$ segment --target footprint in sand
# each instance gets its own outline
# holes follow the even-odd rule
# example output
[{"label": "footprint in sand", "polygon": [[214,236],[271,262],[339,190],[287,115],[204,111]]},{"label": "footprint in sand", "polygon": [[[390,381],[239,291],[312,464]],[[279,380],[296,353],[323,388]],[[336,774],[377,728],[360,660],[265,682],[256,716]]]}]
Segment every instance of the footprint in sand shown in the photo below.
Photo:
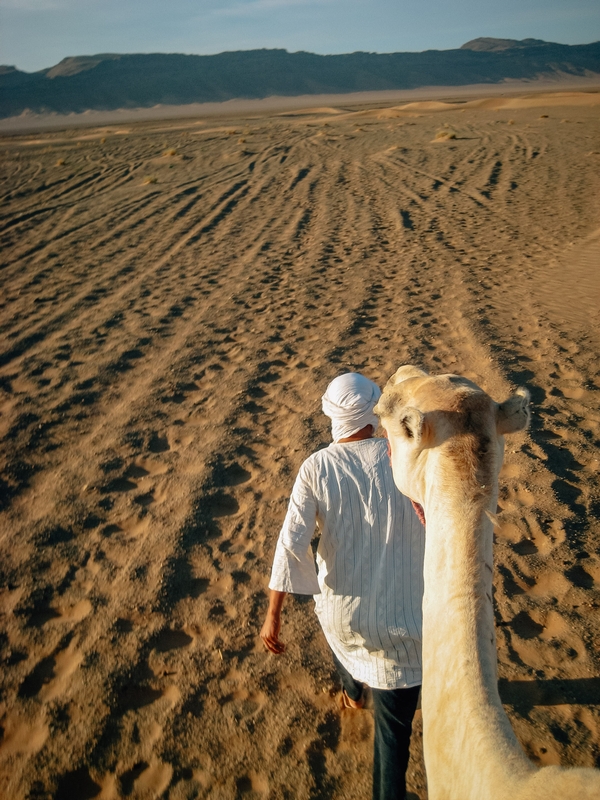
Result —
[{"label": "footprint in sand", "polygon": [[521,639],[530,639],[539,637],[544,630],[544,626],[535,621],[526,611],[521,611],[515,616],[509,624],[509,626]]},{"label": "footprint in sand", "polygon": [[557,619],[558,615],[549,619],[547,627],[536,621],[525,612],[520,612],[512,621],[510,625],[516,635],[512,637],[511,643],[513,648],[523,663],[536,670],[545,671],[552,668],[564,669],[566,665],[572,662],[585,663],[588,659],[585,646],[580,638],[574,633],[569,631],[567,625],[563,620]]},{"label": "footprint in sand", "polygon": [[534,494],[522,486],[515,488],[511,486],[504,486],[501,495],[501,500],[500,504],[505,511],[512,512],[518,511],[524,507],[529,508],[536,504],[536,499]]},{"label": "footprint in sand", "polygon": [[534,582],[530,579],[526,579],[521,575],[516,576],[505,566],[499,563],[497,569],[502,578],[503,587],[503,591],[506,596],[511,599],[519,595],[522,595],[526,593]]},{"label": "footprint in sand", "polygon": [[210,600],[220,600],[225,599],[231,596],[233,588],[233,581],[232,574],[221,574],[217,579],[211,581],[205,593],[206,598]]},{"label": "footprint in sand", "polygon": [[161,461],[144,459],[138,459],[132,463],[125,474],[137,479],[148,477],[152,477],[166,473],[169,469],[168,465]]},{"label": "footprint in sand", "polygon": [[237,779],[236,784],[237,790],[240,796],[259,796],[266,797],[269,793],[270,789],[268,780],[266,776],[259,773],[249,772],[249,773]]},{"label": "footprint in sand", "polygon": [[[141,493],[133,496],[132,501],[144,508],[154,504],[160,504],[167,497],[166,484],[154,481],[156,477],[168,471],[168,466],[163,463],[148,459],[139,459],[130,464],[122,475],[116,476],[100,487],[100,493],[105,496],[98,504],[106,510],[111,510],[116,500],[109,495],[119,494],[126,495],[142,488]],[[150,441],[149,448],[152,452],[161,453],[171,449],[166,439],[153,435]],[[122,468],[124,462],[120,459],[114,459],[103,466],[104,473]]]},{"label": "footprint in sand", "polygon": [[103,486],[100,491],[104,494],[117,493],[125,493],[137,489],[137,483],[128,478],[122,477],[118,477],[113,479]]},{"label": "footprint in sand", "polygon": [[179,701],[180,697],[179,691],[175,685],[171,685],[164,690],[158,689],[145,685],[132,684],[123,686],[119,694],[119,706],[121,713],[139,709],[153,704],[161,700],[166,700],[169,706],[173,706]]},{"label": "footprint in sand", "polygon": [[503,534],[512,533],[513,551],[519,555],[526,555],[539,554],[545,556],[549,554],[565,541],[566,535],[562,522],[558,520],[554,520],[543,530],[535,516],[531,513],[525,513],[522,521],[519,526],[513,525],[513,531],[508,531],[511,527],[510,525],[504,526]]},{"label": "footprint in sand", "polygon": [[241,485],[248,482],[252,478],[252,474],[240,464],[235,462],[224,468],[222,477],[219,483],[224,486],[234,486]]},{"label": "footprint in sand", "polygon": [[516,480],[520,478],[522,470],[521,470],[520,466],[514,463],[509,463],[505,462],[502,467],[499,474],[499,480],[507,480],[511,479]]},{"label": "footprint in sand", "polygon": [[[134,515],[118,522],[118,523],[115,527],[120,531],[127,533],[131,537],[139,537],[147,531],[150,523],[150,518],[147,516],[142,516]],[[112,533],[116,533],[118,531],[112,531]]]},{"label": "footprint in sand", "polygon": [[61,695],[68,689],[70,678],[83,661],[83,655],[79,652],[73,643],[67,649],[60,652],[54,657],[53,677],[49,682],[44,684],[39,693],[40,699],[47,702]]},{"label": "footprint in sand", "polygon": [[133,500],[143,508],[145,508],[151,505],[155,502],[155,497],[153,492],[147,492],[136,496]]},{"label": "footprint in sand", "polygon": [[61,605],[53,606],[43,606],[35,609],[29,616],[28,620],[30,625],[37,627],[41,627],[51,622],[59,623],[64,622],[76,623],[84,619],[92,611],[93,607],[89,600],[83,599],[72,606],[65,606]]},{"label": "footprint in sand", "polygon": [[540,767],[551,766],[559,766],[561,762],[560,756],[556,749],[550,746],[546,740],[543,745],[536,741],[522,740],[522,744],[529,758]]},{"label": "footprint in sand", "polygon": [[257,714],[265,705],[267,701],[266,695],[261,690],[251,691],[245,685],[247,679],[234,668],[224,674],[220,682],[222,690],[227,693],[219,701],[225,715],[234,717],[237,721]]},{"label": "footprint in sand", "polygon": [[[585,561],[585,568],[587,572],[593,580],[595,585],[600,585],[600,562],[594,558],[588,557]],[[586,556],[587,554],[581,552],[580,557]]]},{"label": "footprint in sand", "polygon": [[151,453],[157,454],[167,452],[171,449],[169,442],[166,436],[162,436],[156,433],[152,433],[149,440],[148,444],[148,448]]},{"label": "footprint in sand", "polygon": [[70,677],[76,670],[83,660],[83,656],[77,649],[73,642],[68,648],[41,660],[24,680],[19,689],[18,696],[28,698],[38,696],[45,701],[51,700],[63,693],[68,687]]},{"label": "footprint in sand", "polygon": [[173,768],[171,764],[165,763],[158,761],[152,761],[139,775],[133,782],[133,789],[132,794],[137,797],[160,797],[166,790],[171,782],[173,775]]},{"label": "footprint in sand", "polygon": [[219,518],[233,516],[241,513],[244,509],[240,507],[237,499],[232,495],[222,492],[218,492],[213,495],[205,499],[202,503],[203,508],[212,518]]},{"label": "footprint in sand", "polygon": [[170,764],[154,760],[149,762],[143,761],[138,762],[121,774],[119,780],[121,791],[124,796],[131,796],[143,798],[149,798],[160,797],[166,790],[171,782],[173,775],[173,768]]},{"label": "footprint in sand", "polygon": [[55,618],[55,621],[59,622],[79,622],[89,615],[93,609],[93,607],[90,601],[86,599],[83,599],[72,606],[57,606],[56,610],[59,616]]},{"label": "footprint in sand", "polygon": [[546,641],[550,641],[559,638],[568,638],[571,634],[571,629],[569,623],[556,611],[551,610],[547,614],[543,624],[543,629],[539,634],[540,638]]},{"label": "footprint in sand", "polygon": [[595,582],[593,577],[582,565],[574,565],[565,571],[566,578],[576,587],[584,589],[590,589],[594,588]]},{"label": "footprint in sand", "polygon": [[222,601],[218,600],[212,604],[208,612],[207,617],[208,621],[220,624],[224,624],[228,620],[237,618],[238,613],[237,609],[231,605],[225,605]]},{"label": "footprint in sand", "polygon": [[[56,792],[53,796],[55,800],[72,800],[75,798],[114,797],[114,793],[102,794],[103,787],[94,780],[86,767],[81,767],[77,769],[67,772],[60,776]],[[104,781],[106,788],[110,789],[110,783],[107,787]]]},{"label": "footprint in sand", "polygon": [[531,597],[537,599],[543,599],[547,600],[553,598],[560,602],[570,589],[572,585],[567,579],[563,573],[557,572],[549,571],[543,573],[537,577],[534,584],[523,590]]},{"label": "footprint in sand", "polygon": [[160,653],[164,653],[170,651],[187,647],[194,641],[192,636],[181,630],[177,630],[165,628],[157,634],[152,641],[152,645],[155,650]]},{"label": "footprint in sand", "polygon": [[43,721],[30,722],[17,716],[7,715],[0,720],[0,726],[3,732],[0,742],[0,759],[7,758],[16,754],[34,754],[41,750],[49,736],[48,726]]},{"label": "footprint in sand", "polygon": [[566,398],[572,400],[580,400],[585,396],[586,392],[584,388],[580,386],[575,386],[563,385],[555,391],[562,393],[561,394]]}]

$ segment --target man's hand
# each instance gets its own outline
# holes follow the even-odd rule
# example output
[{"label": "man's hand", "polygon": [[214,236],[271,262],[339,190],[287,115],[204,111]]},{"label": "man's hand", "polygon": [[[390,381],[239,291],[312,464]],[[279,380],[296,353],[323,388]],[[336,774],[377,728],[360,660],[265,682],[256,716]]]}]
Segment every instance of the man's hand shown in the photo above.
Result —
[{"label": "man's hand", "polygon": [[285,653],[285,644],[279,640],[279,635],[281,628],[281,611],[286,594],[287,593],[271,590],[270,594],[269,607],[266,618],[260,633],[260,637],[268,650],[277,655]]},{"label": "man's hand", "polygon": [[279,640],[279,635],[281,627],[281,621],[279,616],[275,617],[268,613],[260,633],[261,639],[269,651],[277,655],[285,653],[285,644]]}]

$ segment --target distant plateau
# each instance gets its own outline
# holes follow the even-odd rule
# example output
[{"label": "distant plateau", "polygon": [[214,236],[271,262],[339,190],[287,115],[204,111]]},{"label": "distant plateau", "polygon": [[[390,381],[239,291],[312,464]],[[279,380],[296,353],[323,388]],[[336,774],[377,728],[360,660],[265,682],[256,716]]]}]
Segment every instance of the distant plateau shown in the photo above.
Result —
[{"label": "distant plateau", "polygon": [[270,49],[230,52],[207,56],[174,54],[105,54],[64,58],[58,65],[33,73],[26,73],[13,66],[0,66],[0,119],[24,114],[60,114],[207,103],[219,103],[231,100],[407,90],[430,86],[457,87],[475,84],[493,85],[511,81],[552,82],[600,77],[600,42],[581,45],[565,45],[534,39],[517,40],[478,38],[452,50],[378,54],[362,52],[338,55],[326,55]]}]

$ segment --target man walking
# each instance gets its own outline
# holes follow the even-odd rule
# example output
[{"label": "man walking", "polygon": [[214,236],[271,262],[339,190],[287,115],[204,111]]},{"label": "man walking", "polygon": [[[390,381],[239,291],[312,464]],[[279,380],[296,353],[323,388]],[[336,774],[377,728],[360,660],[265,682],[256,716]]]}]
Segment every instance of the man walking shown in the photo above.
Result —
[{"label": "man walking", "polygon": [[[385,439],[373,438],[378,422],[372,410],[381,394],[377,385],[358,373],[348,373],[333,380],[322,399],[323,412],[331,418],[333,444],[312,454],[302,465],[294,485],[285,521],[279,536],[271,575],[269,609],[260,635],[267,649],[281,655],[286,647],[280,639],[281,613],[286,593],[314,594],[316,611],[343,686],[342,696],[345,707],[357,709],[364,707],[366,686],[371,689],[375,728],[373,775],[373,800],[404,800],[412,721],[417,704],[421,680],[421,609],[423,589],[424,529],[409,499],[402,495],[394,485]],[[310,543],[318,523],[320,536],[315,563]]]}]

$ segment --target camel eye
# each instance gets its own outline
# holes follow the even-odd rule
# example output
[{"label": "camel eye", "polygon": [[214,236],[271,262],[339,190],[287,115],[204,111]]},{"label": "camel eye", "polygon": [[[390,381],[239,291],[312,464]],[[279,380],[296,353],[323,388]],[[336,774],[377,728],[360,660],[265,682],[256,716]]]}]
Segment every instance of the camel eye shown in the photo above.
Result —
[{"label": "camel eye", "polygon": [[413,437],[413,433],[408,423],[408,422],[407,418],[404,418],[401,423],[407,437],[412,439]]}]

